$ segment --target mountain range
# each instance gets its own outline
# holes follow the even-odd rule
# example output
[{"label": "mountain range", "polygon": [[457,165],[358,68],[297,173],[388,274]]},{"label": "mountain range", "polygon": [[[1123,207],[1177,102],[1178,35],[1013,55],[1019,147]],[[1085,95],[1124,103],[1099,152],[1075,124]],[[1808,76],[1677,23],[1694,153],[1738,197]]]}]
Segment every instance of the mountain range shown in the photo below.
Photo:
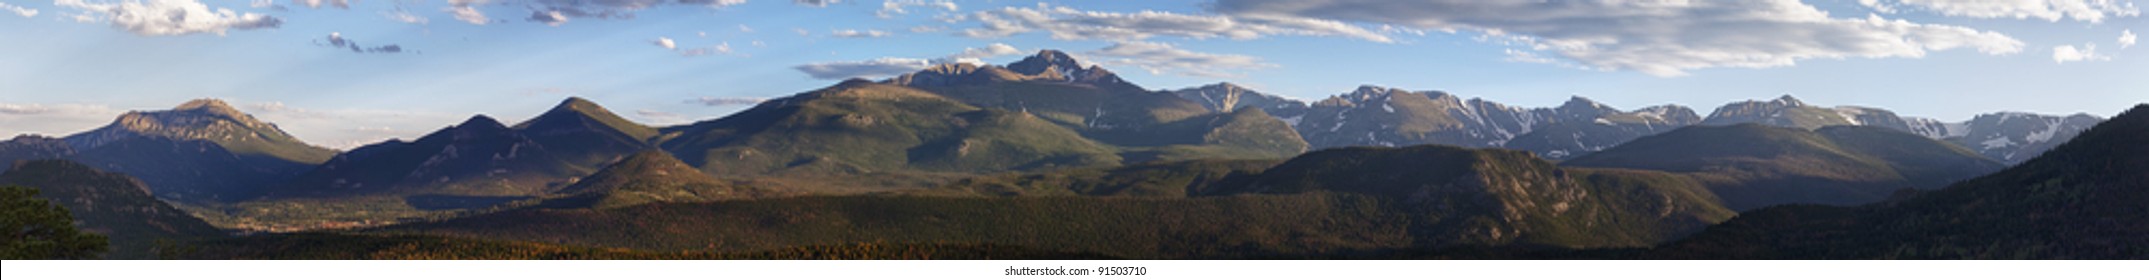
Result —
[{"label": "mountain range", "polygon": [[[2041,203],[2101,202],[2078,193],[2133,197],[2097,184],[2138,184],[2068,170],[2131,170],[2127,125],[2140,121],[2000,112],[1954,123],[1898,115],[1882,108],[1811,106],[1793,97],[1728,103],[1705,116],[1675,104],[1622,110],[1578,96],[1551,108],[1526,108],[1441,92],[1365,86],[1309,104],[1228,83],[1165,91],[1151,91],[1064,53],[1047,50],[1008,65],[946,64],[883,80],[854,79],[772,100],[724,117],[669,127],[638,125],[585,98],[569,98],[537,116],[512,124],[481,114],[410,140],[395,139],[340,152],[311,146],[216,99],[191,100],[170,110],[129,112],[102,128],[58,138],[25,134],[0,143],[0,182],[40,187],[55,200],[72,199],[85,225],[129,230],[115,256],[146,257],[153,240],[218,236],[212,224],[240,231],[282,231],[406,224],[325,237],[335,242],[381,242],[377,237],[410,234],[479,240],[509,240],[645,250],[787,250],[881,237],[906,247],[941,242],[1069,249],[1123,257],[1372,256],[1408,250],[1471,248],[1550,248],[1560,250],[1653,246],[1698,233],[1685,244],[1756,242],[1756,229],[1839,238],[1845,229],[1807,224],[1883,224],[1887,230],[1916,228],[1937,219],[1937,209],[2011,207],[1975,217],[1991,220],[2018,213],[2118,214],[2047,209],[1990,201],[2000,195],[2024,196]],[[1959,257],[1965,241],[1887,241],[1910,253],[1782,251],[1782,256]],[[2042,257],[2113,257],[2140,250],[2084,254],[2088,245],[2041,239],[2071,251],[2004,251]],[[2009,225],[2082,226],[2106,220],[2057,219]],[[993,227],[1033,220],[1057,220],[1041,230]],[[1965,233],[1924,231],[1982,241],[2010,233]],[[1798,245],[1786,243],[1740,243],[1716,249]],[[1675,246],[1651,254],[1712,254]],[[2039,186],[2030,191],[1981,186],[2019,184]],[[2079,146],[2103,147],[2120,155],[2099,155]],[[2112,232],[2086,231],[2077,237],[2094,240]],[[720,232],[720,236],[664,234],[660,232]],[[104,206],[141,209],[118,216]],[[1893,210],[1907,202],[1924,208]]]}]

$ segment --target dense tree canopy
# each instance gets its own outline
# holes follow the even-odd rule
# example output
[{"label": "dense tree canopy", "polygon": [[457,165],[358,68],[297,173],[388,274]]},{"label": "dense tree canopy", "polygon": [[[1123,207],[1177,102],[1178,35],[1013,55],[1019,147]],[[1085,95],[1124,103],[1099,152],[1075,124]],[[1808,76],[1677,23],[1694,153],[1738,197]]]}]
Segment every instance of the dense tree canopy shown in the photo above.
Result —
[{"label": "dense tree canopy", "polygon": [[36,197],[39,190],[25,187],[0,186],[0,235],[4,235],[4,239],[0,239],[0,259],[81,259],[94,258],[108,249],[107,237],[98,234],[82,232],[73,226],[73,218],[67,210],[45,199]]}]

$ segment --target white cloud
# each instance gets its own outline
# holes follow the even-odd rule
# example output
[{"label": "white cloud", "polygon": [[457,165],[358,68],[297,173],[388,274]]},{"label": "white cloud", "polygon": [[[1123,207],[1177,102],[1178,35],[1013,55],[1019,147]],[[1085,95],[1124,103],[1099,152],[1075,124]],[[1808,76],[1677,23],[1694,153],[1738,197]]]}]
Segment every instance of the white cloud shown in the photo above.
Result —
[{"label": "white cloud", "polygon": [[732,54],[732,49],[726,41],[710,47],[686,49],[678,50],[679,54],[683,56],[699,56],[715,54]]},{"label": "white cloud", "polygon": [[1341,36],[1376,42],[1388,43],[1395,41],[1386,35],[1342,22],[1310,18],[1261,15],[1227,16],[1207,15],[1194,15],[1154,11],[1127,13],[1084,11],[1062,6],[1057,7],[1041,4],[1035,8],[1010,7],[977,12],[964,19],[977,21],[981,26],[961,31],[964,36],[983,38],[994,38],[1029,32],[1045,32],[1060,40],[1104,40],[1117,41],[1142,40],[1157,36],[1175,36],[1202,39],[1214,38],[1253,39],[1271,35]]},{"label": "white cloud", "polygon": [[668,50],[672,50],[677,49],[675,41],[669,38],[665,37],[659,37],[652,41],[653,44]]},{"label": "white cloud", "polygon": [[681,49],[673,39],[665,37],[659,37],[651,42],[652,44],[665,49],[674,51],[682,56],[699,56],[715,54],[730,54],[733,50],[726,41],[710,47]]},{"label": "white cloud", "polygon": [[843,38],[877,38],[890,36],[892,34],[886,31],[867,29],[869,30],[854,30],[847,29],[843,30],[832,31],[831,36]]},{"label": "white cloud", "polygon": [[924,7],[935,8],[949,12],[954,12],[959,11],[959,6],[952,1],[944,0],[929,1],[921,0],[884,0],[881,9],[877,10],[875,16],[882,18],[892,18],[896,16],[910,13],[909,7]]},{"label": "white cloud", "polygon": [[766,98],[742,97],[698,97],[698,98],[686,100],[684,103],[691,104],[698,104],[706,106],[724,106],[747,105],[753,105],[761,103],[767,100]]},{"label": "white cloud", "polygon": [[15,6],[5,3],[0,3],[0,11],[4,11],[18,15],[27,18],[36,16],[40,12],[37,10],[19,6]]},{"label": "white cloud", "polygon": [[490,19],[480,11],[471,6],[451,6],[442,10],[451,14],[456,20],[475,25],[484,25],[490,22]]},{"label": "white cloud", "polygon": [[1277,65],[1261,62],[1259,58],[1250,56],[1203,53],[1180,49],[1170,44],[1150,42],[1131,41],[1117,43],[1099,50],[1084,52],[1089,56],[1099,58],[1091,61],[1104,65],[1131,66],[1143,69],[1153,74],[1168,74],[1224,78],[1240,76],[1229,71],[1273,68]]},{"label": "white cloud", "polygon": [[1530,57],[1556,58],[1587,69],[1636,71],[1657,76],[1681,76],[1693,69],[1730,67],[1759,68],[1790,66],[1801,60],[1824,58],[1922,58],[1927,52],[1955,49],[1974,49],[1987,54],[2010,54],[2022,51],[2023,42],[1999,33],[1956,26],[1914,23],[1871,15],[1865,18],[1834,18],[1817,8],[1792,0],[1707,1],[1498,1],[1454,0],[1412,1],[1355,0],[1219,0],[1211,8],[1220,13],[1241,17],[1304,18],[1387,24],[1427,30],[1481,32],[1498,43],[1519,46]]},{"label": "white cloud", "polygon": [[2070,62],[2085,61],[2107,61],[2112,59],[2108,56],[2096,53],[2096,44],[2089,43],[2080,48],[2070,45],[2064,45],[2058,46],[2053,49],[2053,58],[2056,64],[2062,64]]},{"label": "white cloud", "polygon": [[952,55],[930,61],[934,64],[962,63],[981,64],[987,64],[981,59],[994,57],[1023,54],[1020,50],[1010,45],[1002,43],[994,43],[982,48],[966,48],[962,52]]},{"label": "white cloud", "polygon": [[333,7],[348,10],[350,7],[350,0],[291,0],[296,5],[305,6],[311,8],[319,8],[325,4]]},{"label": "white cloud", "polygon": [[752,33],[756,30],[744,24],[740,24],[737,26],[740,31],[746,33]]},{"label": "white cloud", "polygon": [[255,13],[239,13],[227,8],[212,8],[194,0],[128,0],[110,3],[90,3],[83,0],[57,0],[54,5],[80,10],[74,20],[85,22],[108,22],[117,28],[144,36],[166,36],[205,33],[224,35],[227,30],[247,30],[279,27],[283,21],[279,18]]},{"label": "white cloud", "polygon": [[2132,29],[2123,30],[2123,31],[2119,38],[2117,39],[2122,49],[2128,48],[2136,43],[2136,35],[2130,31]]},{"label": "white cloud", "polygon": [[915,72],[938,64],[957,63],[966,63],[985,64],[981,59],[1002,56],[1023,54],[1020,50],[1010,45],[999,43],[994,43],[981,48],[966,48],[960,52],[932,59],[889,57],[863,61],[829,62],[801,65],[793,67],[817,79],[875,78],[893,76]]},{"label": "white cloud", "polygon": [[555,27],[559,26],[569,21],[569,19],[562,11],[556,10],[550,11],[533,11],[531,16],[529,16],[526,20],[540,23]]},{"label": "white cloud", "polygon": [[1879,11],[1890,12],[1904,8],[1915,8],[1950,16],[1980,18],[1992,18],[2041,19],[2049,21],[2058,21],[2064,18],[2079,21],[2095,23],[2103,21],[2106,17],[2127,17],[2138,16],[2140,12],[2131,2],[2121,2],[2117,0],[1983,0],[1975,1],[1953,0],[1860,0],[1859,3]]},{"label": "white cloud", "polygon": [[393,21],[412,24],[427,24],[430,20],[425,17],[412,14],[402,10],[382,12],[383,16]]},{"label": "white cloud", "polygon": [[925,59],[887,57],[862,61],[812,63],[793,67],[795,69],[801,71],[816,79],[825,79],[830,80],[856,78],[875,78],[899,75],[914,72],[932,66],[931,62]]},{"label": "white cloud", "polygon": [[842,2],[841,0],[792,0],[795,4],[808,6],[819,7],[825,7],[829,5]]},{"label": "white cloud", "polygon": [[[8,103],[0,102],[0,127],[7,127],[10,134],[38,134],[55,137],[88,130],[110,122],[124,112],[101,104],[60,104]],[[14,135],[0,135],[0,137],[9,137]]]}]

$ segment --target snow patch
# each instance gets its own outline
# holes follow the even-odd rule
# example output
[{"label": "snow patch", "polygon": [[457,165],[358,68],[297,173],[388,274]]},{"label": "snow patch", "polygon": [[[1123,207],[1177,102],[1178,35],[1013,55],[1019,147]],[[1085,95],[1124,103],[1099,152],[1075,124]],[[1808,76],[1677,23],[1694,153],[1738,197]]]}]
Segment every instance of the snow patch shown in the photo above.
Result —
[{"label": "snow patch", "polygon": [[1991,139],[1980,142],[1982,144],[1983,148],[1987,150],[2017,145],[2017,143],[2006,137],[2000,137],[1997,136],[1993,139]]},{"label": "snow patch", "polygon": [[2063,119],[2053,118],[2047,121],[2046,128],[2042,131],[2034,132],[2026,136],[2025,139],[2027,142],[2032,144],[2045,142],[2053,138],[2062,128]]},{"label": "snow patch", "polygon": [[1597,124],[1611,126],[1615,124],[1611,121],[1603,118],[1597,118],[1592,121]]}]

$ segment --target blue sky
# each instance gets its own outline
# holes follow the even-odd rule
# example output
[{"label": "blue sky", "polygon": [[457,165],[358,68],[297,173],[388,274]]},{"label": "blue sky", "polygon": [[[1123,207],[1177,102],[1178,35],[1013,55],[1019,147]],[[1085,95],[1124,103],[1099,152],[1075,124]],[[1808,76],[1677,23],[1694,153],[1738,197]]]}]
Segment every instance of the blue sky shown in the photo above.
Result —
[{"label": "blue sky", "polygon": [[[2122,35],[2149,29],[2136,6],[2124,0],[1626,1],[1396,1],[1350,0],[1076,1],[478,0],[422,1],[276,0],[0,0],[0,73],[0,134],[69,134],[100,126],[127,110],[163,109],[194,98],[222,98],[317,145],[345,148],[390,138],[413,138],[478,113],[515,121],[533,116],[567,96],[588,97],[633,120],[662,125],[715,118],[743,109],[754,99],[778,97],[834,84],[802,70],[820,64],[821,75],[883,77],[843,66],[914,67],[939,59],[963,57],[999,65],[1044,48],[1064,50],[1156,91],[1227,81],[1310,102],[1366,84],[1446,92],[1527,107],[1553,106],[1576,94],[1625,109],[1668,103],[1690,106],[1703,113],[1727,102],[1792,94],[1812,104],[1884,107],[1905,115],[1959,121],[1994,110],[2109,115],[2149,99],[2149,65]],[[178,12],[185,20],[130,17]],[[478,12],[485,20],[455,14],[460,10]]]}]

